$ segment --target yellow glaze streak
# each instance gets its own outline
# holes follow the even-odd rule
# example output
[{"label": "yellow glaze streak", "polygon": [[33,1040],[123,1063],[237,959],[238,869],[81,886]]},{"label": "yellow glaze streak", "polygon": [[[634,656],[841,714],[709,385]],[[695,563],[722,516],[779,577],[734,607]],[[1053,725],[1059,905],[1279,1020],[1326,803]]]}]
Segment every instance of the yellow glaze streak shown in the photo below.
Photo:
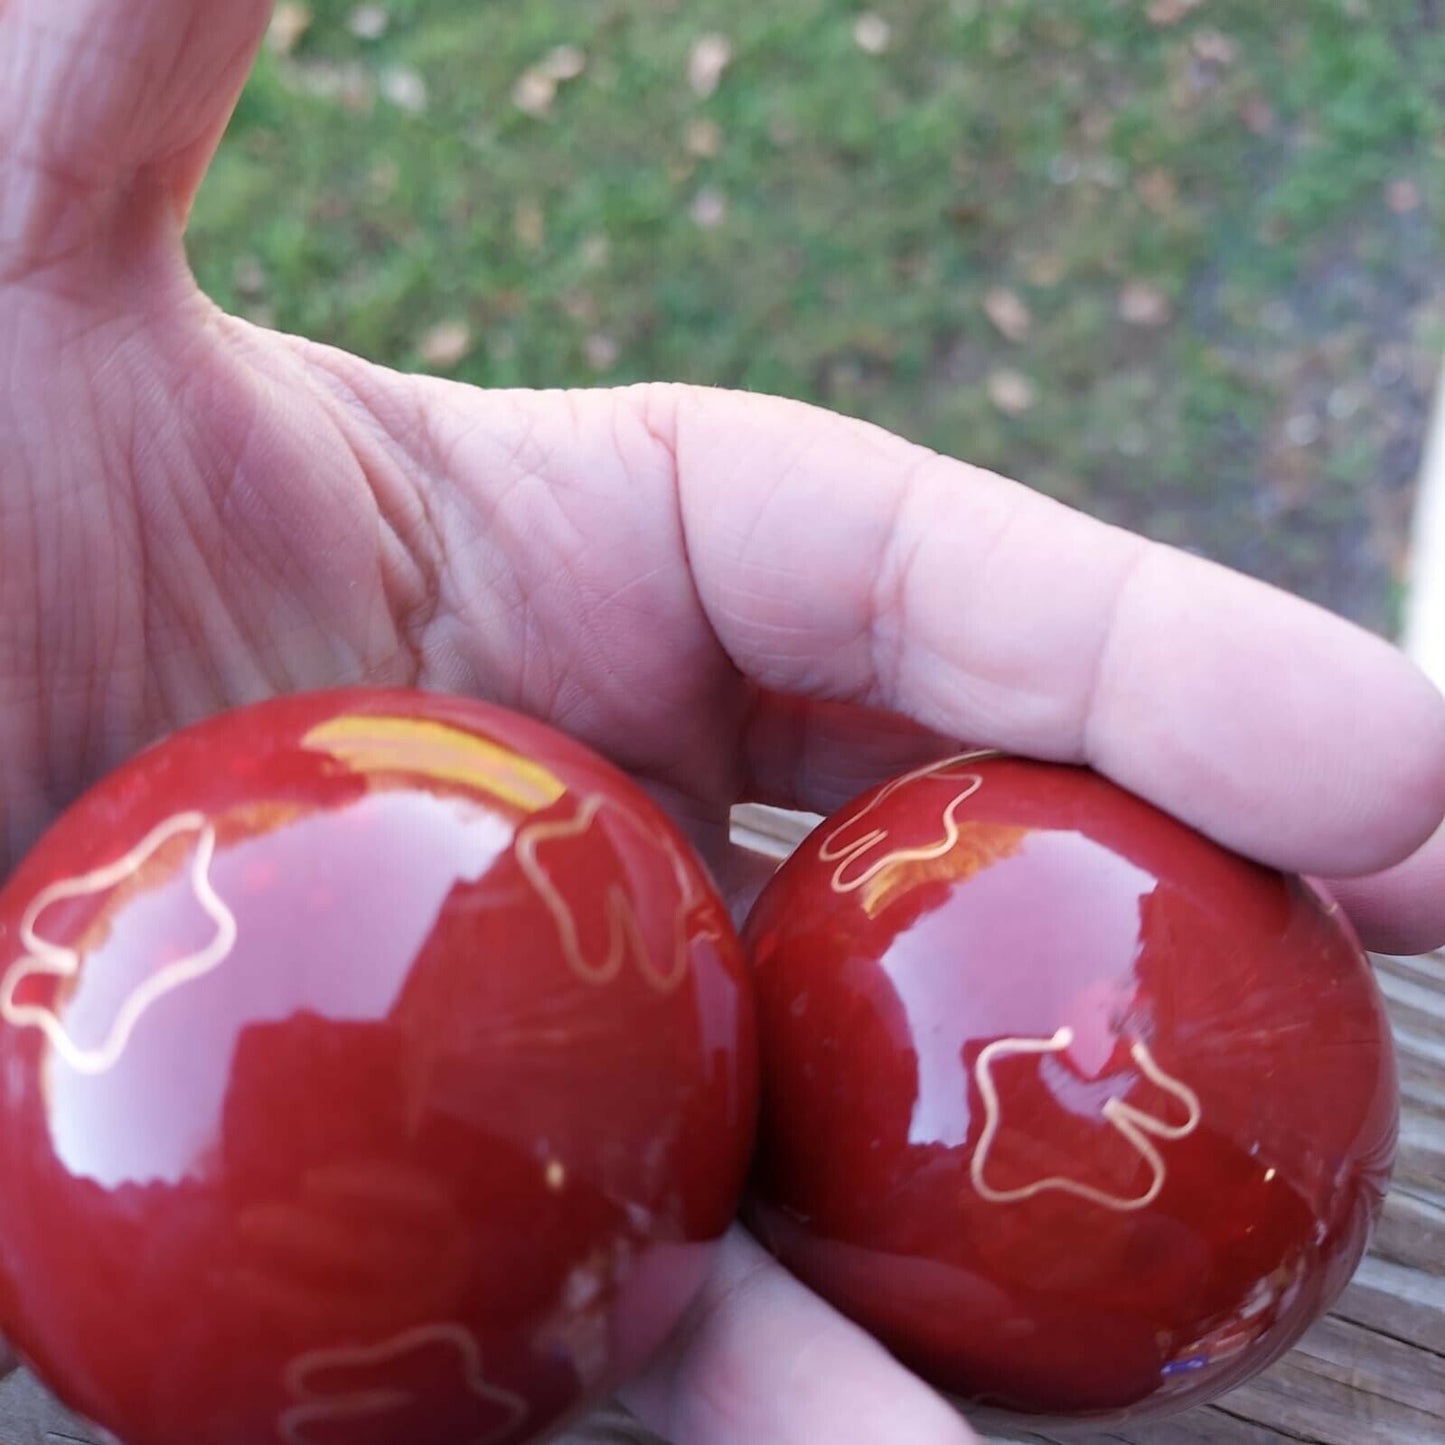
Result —
[{"label": "yellow glaze streak", "polygon": [[992,823],[982,824],[968,820],[957,823],[957,836],[951,849],[945,853],[894,864],[868,879],[861,888],[861,904],[869,918],[875,918],[897,899],[930,882],[959,882],[1021,851],[1029,829]]},{"label": "yellow glaze streak", "polygon": [[549,769],[501,745],[455,727],[434,721],[382,716],[342,716],[318,725],[307,733],[303,741],[308,748],[330,754],[351,769],[361,773],[394,772],[425,776],[438,782],[464,785],[485,793],[527,814],[537,812],[557,802],[567,792],[564,783]]}]

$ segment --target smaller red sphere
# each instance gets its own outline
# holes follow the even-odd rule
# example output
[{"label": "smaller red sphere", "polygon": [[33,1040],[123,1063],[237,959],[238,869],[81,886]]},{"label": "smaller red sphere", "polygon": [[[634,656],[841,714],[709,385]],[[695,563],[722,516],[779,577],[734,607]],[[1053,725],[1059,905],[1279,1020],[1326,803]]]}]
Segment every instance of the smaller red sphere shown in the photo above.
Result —
[{"label": "smaller red sphere", "polygon": [[1241,859],[1088,770],[973,754],[876,787],[820,825],[760,896],[743,936],[754,960],[763,1062],[763,1125],[747,1217],[764,1242],[800,1277],[884,1342],[900,1359],[964,1404],[1015,1416],[1112,1419],[1167,1413],[1224,1392],[1277,1358],[1334,1299],[1358,1263],[1389,1178],[1399,1107],[1389,1027],[1370,967],[1342,914],[1309,885]]},{"label": "smaller red sphere", "polygon": [[0,893],[0,1327],[69,1405],[134,1445],[514,1445],[546,1433],[646,1359],[691,1299],[736,1208],[752,1139],[756,1089],[753,1005],[741,951],[719,899],[681,834],[631,781],[584,748],[531,720],[476,702],[407,692],[359,691],[280,699],[190,728],[131,761],[67,811]]}]

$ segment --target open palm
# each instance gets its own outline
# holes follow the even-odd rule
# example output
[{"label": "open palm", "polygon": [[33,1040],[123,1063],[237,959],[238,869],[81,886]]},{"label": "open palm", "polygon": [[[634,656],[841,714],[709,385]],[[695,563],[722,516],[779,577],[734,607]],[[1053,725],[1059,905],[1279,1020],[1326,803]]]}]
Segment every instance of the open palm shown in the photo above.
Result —
[{"label": "open palm", "polygon": [[[550,720],[628,767],[675,809],[725,872],[727,808],[743,797],[824,808],[949,738],[1089,763],[1233,845],[1278,865],[1331,876],[1371,942],[1404,950],[1445,938],[1445,850],[1425,843],[1445,811],[1445,711],[1436,692],[1385,645],[1289,597],[1078,516],[1016,486],[854,422],[784,402],[663,386],[593,393],[493,393],[393,372],[223,316],[196,290],[183,256],[184,217],[266,24],[270,0],[0,0],[0,862],[7,867],[77,790],[163,730],[275,692],[359,682],[414,685],[485,696]],[[943,1445],[969,1438],[955,1415],[861,1335],[772,1266],[739,1233],[687,1325],[629,1397],[655,1427],[685,1445],[893,1439]]]}]

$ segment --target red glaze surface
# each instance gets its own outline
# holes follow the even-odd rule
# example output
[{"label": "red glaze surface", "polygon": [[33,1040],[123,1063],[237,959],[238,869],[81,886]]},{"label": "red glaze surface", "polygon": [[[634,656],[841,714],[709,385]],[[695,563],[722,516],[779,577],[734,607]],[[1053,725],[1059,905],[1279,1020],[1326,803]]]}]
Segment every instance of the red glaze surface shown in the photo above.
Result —
[{"label": "red glaze surface", "polygon": [[582,747],[531,721],[479,703],[401,692],[352,692],[279,700],[202,724],[135,758],[66,813],[0,894],[0,1305],[4,1331],[68,1402],[133,1445],[512,1445],[537,1435],[641,1362],[690,1300],[741,1191],[755,1115],[755,1037],[746,969],[722,905],[682,837],[635,785]]},{"label": "red glaze surface", "polygon": [[1279,1355],[1342,1289],[1363,1251],[1392,1167],[1398,1105],[1390,1031],[1370,968],[1342,915],[1306,885],[1242,860],[1088,771],[996,757],[958,759],[873,791],[820,825],[764,891],[743,934],[755,960],[764,1078],[762,1136],[748,1219],[783,1262],[938,1386],[962,1401],[1032,1416],[1135,1417],[1190,1405],[1234,1385]]}]

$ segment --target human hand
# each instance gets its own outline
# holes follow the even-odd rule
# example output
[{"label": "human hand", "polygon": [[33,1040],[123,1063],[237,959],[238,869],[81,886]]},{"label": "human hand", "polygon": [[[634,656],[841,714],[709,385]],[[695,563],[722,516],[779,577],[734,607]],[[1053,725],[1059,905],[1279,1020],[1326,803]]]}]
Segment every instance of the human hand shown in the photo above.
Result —
[{"label": "human hand", "polygon": [[[1288,596],[1094,522],[1018,487],[854,422],[787,402],[664,386],[586,393],[495,393],[397,373],[223,316],[198,293],[183,258],[184,217],[264,29],[269,0],[0,0],[0,810],[0,863],[7,868],[79,789],[164,730],[275,692],[353,683],[404,684],[481,695],[549,720],[627,766],[681,816],[725,880],[736,863],[726,841],[728,806],[745,798],[827,810],[879,776],[964,741],[1090,764],[1238,849],[1282,867],[1331,877],[1369,943],[1401,951],[1445,941],[1445,845],[1425,843],[1445,812],[1445,706],[1436,692],[1386,645]],[[626,1398],[678,1445],[966,1441],[968,1430],[937,1398],[736,1233],[685,1326]]]}]

